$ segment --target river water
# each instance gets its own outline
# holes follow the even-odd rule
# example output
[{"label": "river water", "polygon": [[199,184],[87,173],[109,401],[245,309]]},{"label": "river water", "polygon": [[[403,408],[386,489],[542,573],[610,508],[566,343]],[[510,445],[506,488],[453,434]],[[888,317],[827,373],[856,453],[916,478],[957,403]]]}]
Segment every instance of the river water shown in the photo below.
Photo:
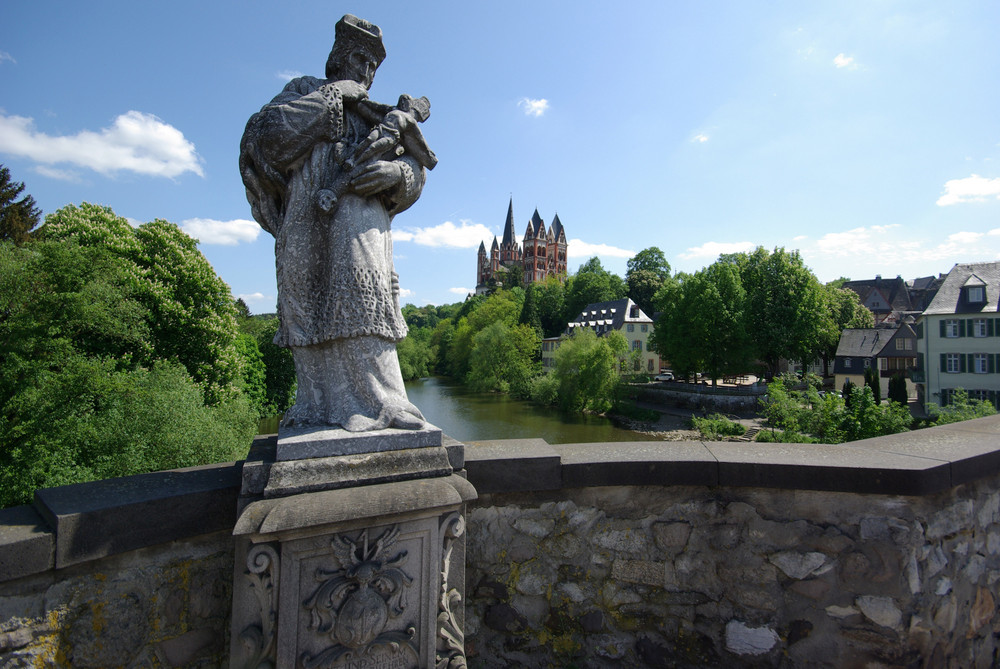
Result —
[{"label": "river water", "polygon": [[463,386],[438,377],[430,377],[406,382],[409,400],[419,408],[429,422],[442,430],[444,434],[462,442],[502,439],[541,438],[550,444],[634,441],[649,440],[649,436],[616,427],[607,418],[579,413],[565,413],[556,409],[542,407],[504,395],[471,392]]}]

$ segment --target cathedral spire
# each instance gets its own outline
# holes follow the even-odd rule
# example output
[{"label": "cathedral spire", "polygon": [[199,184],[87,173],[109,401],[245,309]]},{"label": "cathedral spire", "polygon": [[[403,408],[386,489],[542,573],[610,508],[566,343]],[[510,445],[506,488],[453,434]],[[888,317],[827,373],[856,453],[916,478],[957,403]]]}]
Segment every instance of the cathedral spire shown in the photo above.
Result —
[{"label": "cathedral spire", "polygon": [[509,247],[515,243],[514,222],[512,204],[512,197],[509,204],[509,206],[504,230],[502,244],[505,247]]}]

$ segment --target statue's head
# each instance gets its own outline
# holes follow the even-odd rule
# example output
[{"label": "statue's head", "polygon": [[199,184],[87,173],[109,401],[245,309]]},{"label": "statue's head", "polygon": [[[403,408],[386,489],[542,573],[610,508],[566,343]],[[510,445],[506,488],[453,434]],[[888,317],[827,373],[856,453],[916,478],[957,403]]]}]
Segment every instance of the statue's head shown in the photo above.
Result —
[{"label": "statue's head", "polygon": [[369,88],[377,68],[386,56],[380,27],[349,14],[338,21],[335,28],[335,42],[326,64],[326,79],[337,80],[351,79]]}]

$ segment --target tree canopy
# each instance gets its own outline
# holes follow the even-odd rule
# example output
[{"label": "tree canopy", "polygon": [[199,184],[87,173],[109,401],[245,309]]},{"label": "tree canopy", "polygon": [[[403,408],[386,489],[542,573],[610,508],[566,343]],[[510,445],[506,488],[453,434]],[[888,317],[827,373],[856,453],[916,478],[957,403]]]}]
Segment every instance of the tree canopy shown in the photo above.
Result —
[{"label": "tree canopy", "polygon": [[235,301],[187,236],[165,221],[134,229],[108,209],[85,205],[60,210],[22,246],[0,241],[0,505],[28,502],[34,488],[234,459],[244,456],[255,429],[264,392],[261,356],[255,341],[238,334]]},{"label": "tree canopy", "polygon": [[0,241],[7,240],[17,245],[21,245],[27,241],[32,230],[38,225],[42,213],[36,206],[34,198],[27,194],[19,198],[25,187],[23,183],[13,181],[9,170],[6,166],[0,165]]}]

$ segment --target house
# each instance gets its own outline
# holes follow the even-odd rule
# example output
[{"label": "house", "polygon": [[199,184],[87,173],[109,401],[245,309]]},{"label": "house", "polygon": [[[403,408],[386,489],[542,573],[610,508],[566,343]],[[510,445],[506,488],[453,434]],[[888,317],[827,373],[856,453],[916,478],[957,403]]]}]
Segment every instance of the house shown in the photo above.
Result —
[{"label": "house", "polygon": [[943,278],[929,277],[919,278],[909,282],[905,281],[899,276],[894,279],[883,279],[879,274],[873,279],[844,282],[843,287],[856,293],[864,306],[872,312],[877,326],[884,323],[895,325],[902,322],[908,317],[916,318],[928,306]]},{"label": "house", "polygon": [[655,375],[659,370],[659,355],[650,349],[650,340],[653,330],[653,320],[648,316],[629,298],[619,300],[588,304],[573,321],[569,322],[565,334],[561,337],[543,339],[542,344],[542,357],[543,367],[551,367],[553,363],[554,353],[563,337],[571,335],[578,328],[587,327],[595,331],[599,337],[614,331],[620,332],[628,342],[630,353],[639,352],[635,360],[629,357],[632,362],[632,372],[643,372]]},{"label": "house", "polygon": [[970,398],[988,400],[1000,407],[1000,318],[998,312],[1000,297],[1000,262],[955,264],[947,275],[918,322],[918,364],[912,375],[917,389],[918,399],[926,411],[928,404],[947,405],[955,389],[962,388],[968,391]]},{"label": "house", "polygon": [[856,386],[865,384],[864,375],[871,368],[878,369],[879,383],[882,397],[887,397],[889,378],[900,375],[907,379],[907,397],[916,396],[916,388],[908,376],[917,363],[917,333],[909,323],[901,323],[898,328],[889,327],[845,329],[841,335],[834,363],[835,388],[840,390],[848,379]]},{"label": "house", "polygon": [[510,200],[502,241],[498,242],[495,236],[488,253],[483,241],[479,248],[477,258],[477,272],[476,295],[487,293],[496,280],[496,276],[501,268],[510,269],[521,272],[524,285],[542,281],[551,276],[564,277],[567,271],[567,251],[568,245],[565,231],[557,213],[548,229],[536,209],[527,226],[523,239],[523,249],[515,237],[512,199]]}]

